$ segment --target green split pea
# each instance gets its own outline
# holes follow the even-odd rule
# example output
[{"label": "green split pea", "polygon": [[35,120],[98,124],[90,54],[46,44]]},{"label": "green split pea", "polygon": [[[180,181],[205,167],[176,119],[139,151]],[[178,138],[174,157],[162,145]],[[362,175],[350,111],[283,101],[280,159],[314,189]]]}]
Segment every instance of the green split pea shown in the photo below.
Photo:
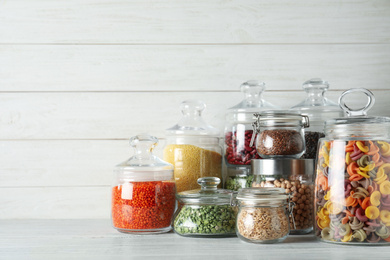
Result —
[{"label": "green split pea", "polygon": [[210,235],[224,235],[235,234],[235,213],[230,205],[212,205],[190,206],[187,205],[182,207],[180,211],[177,215],[174,221],[174,229],[176,233],[183,235],[199,234]]}]

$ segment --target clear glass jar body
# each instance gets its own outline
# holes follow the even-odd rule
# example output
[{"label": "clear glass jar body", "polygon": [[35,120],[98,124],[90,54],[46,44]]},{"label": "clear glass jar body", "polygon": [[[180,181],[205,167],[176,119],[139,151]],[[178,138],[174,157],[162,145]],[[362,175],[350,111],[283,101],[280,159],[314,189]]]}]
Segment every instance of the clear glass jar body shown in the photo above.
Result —
[{"label": "clear glass jar body", "polygon": [[261,158],[267,159],[270,158],[300,158],[305,151],[305,145],[304,132],[303,127],[299,126],[291,127],[278,127],[271,126],[267,127],[262,127],[256,138],[256,147],[257,151]]},{"label": "clear glass jar body", "polygon": [[320,141],[316,169],[315,192],[315,201],[316,235],[318,239],[328,242],[362,245],[390,245],[390,184],[389,180],[390,174],[390,138],[378,138],[365,136],[336,139],[323,138]]},{"label": "clear glass jar body", "polygon": [[167,141],[168,144],[164,147],[163,156],[164,160],[170,163],[174,166],[174,173],[176,184],[177,192],[186,191],[196,189],[199,187],[197,180],[203,177],[217,177],[222,179],[222,149],[219,143],[219,137],[187,136],[168,136]]},{"label": "clear glass jar body", "polygon": [[285,189],[286,194],[290,194],[291,198],[291,201],[295,203],[292,213],[289,217],[290,228],[291,228],[290,234],[297,235],[307,234],[313,231],[313,217],[314,193],[313,172],[310,173],[312,174],[298,173],[288,176],[282,175],[261,175],[255,174],[252,187],[273,187]]},{"label": "clear glass jar body", "polygon": [[262,205],[262,203],[247,203],[243,201],[237,206],[239,207],[237,215],[236,232],[238,237],[244,241],[254,243],[274,243],[281,242],[287,238],[290,229],[287,203],[280,203],[280,205]]},{"label": "clear glass jar body", "polygon": [[220,204],[222,205],[195,203],[197,204],[188,204],[180,205],[180,207],[175,215],[174,222],[173,224],[175,233],[183,236],[198,237],[196,236],[209,237],[220,237],[235,236],[235,223],[236,213],[230,204]]},{"label": "clear glass jar body", "polygon": [[175,209],[175,185],[172,174],[172,179],[164,181],[132,181],[125,178],[119,177],[114,182],[111,193],[111,215],[113,227],[121,232],[128,233],[146,234],[151,233],[161,233],[170,231],[172,229],[171,224]]}]

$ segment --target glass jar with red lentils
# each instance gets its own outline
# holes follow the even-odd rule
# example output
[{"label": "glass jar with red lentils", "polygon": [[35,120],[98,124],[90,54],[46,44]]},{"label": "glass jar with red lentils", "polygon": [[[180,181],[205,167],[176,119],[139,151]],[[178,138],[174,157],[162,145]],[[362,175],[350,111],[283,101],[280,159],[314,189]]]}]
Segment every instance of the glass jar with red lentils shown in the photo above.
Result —
[{"label": "glass jar with red lentils", "polygon": [[[260,157],[256,151],[256,147],[249,145],[253,134],[252,124],[255,120],[254,113],[258,113],[265,110],[277,109],[277,107],[265,101],[262,97],[262,95],[265,89],[265,83],[254,80],[250,80],[242,84],[240,87],[241,92],[245,95],[245,98],[238,104],[228,109],[226,116],[224,152],[224,156],[227,167],[233,171],[237,170],[242,172],[245,167],[250,171],[250,165],[251,159],[259,159]],[[244,184],[241,188],[245,188]]]},{"label": "glass jar with red lentils", "polygon": [[114,181],[112,186],[111,209],[111,214],[112,224],[114,228],[121,232],[127,233],[142,234],[161,233],[170,231],[172,229],[171,224],[175,208],[175,197],[176,189],[173,174],[173,166],[153,155],[152,150],[157,145],[158,139],[152,136],[143,134],[131,138],[130,143],[134,150],[134,156],[128,160],[116,166],[114,170]]},{"label": "glass jar with red lentils", "polygon": [[254,177],[252,187],[268,187],[283,188],[287,194],[290,194],[290,199],[295,204],[292,211],[292,214],[289,219],[291,230],[290,234],[296,235],[307,234],[313,230],[314,212],[313,208],[314,202],[314,186],[313,182],[314,170],[314,159],[263,159],[261,160],[252,160],[251,164]]}]

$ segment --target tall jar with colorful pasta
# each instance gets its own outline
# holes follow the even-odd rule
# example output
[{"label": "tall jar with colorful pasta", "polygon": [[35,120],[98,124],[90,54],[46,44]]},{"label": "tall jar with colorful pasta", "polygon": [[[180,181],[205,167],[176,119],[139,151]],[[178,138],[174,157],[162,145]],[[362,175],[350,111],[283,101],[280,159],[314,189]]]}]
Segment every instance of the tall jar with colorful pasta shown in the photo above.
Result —
[{"label": "tall jar with colorful pasta", "polygon": [[152,151],[158,142],[157,138],[149,135],[138,135],[130,139],[130,143],[134,147],[135,153],[130,159],[116,166],[114,172],[114,180],[112,188],[111,215],[113,227],[119,231],[126,233],[142,234],[161,233],[171,231],[171,224],[175,208],[175,194],[176,190],[173,175],[173,166],[153,155]]},{"label": "tall jar with colorful pasta", "polygon": [[[340,96],[339,103],[349,116],[348,118],[338,118],[326,121],[325,128],[325,137],[320,139],[316,167],[315,194],[315,216],[316,222],[315,227],[316,235],[321,241],[345,244],[366,245],[390,245],[390,117],[376,117],[366,116],[367,110],[371,108],[374,103],[374,96],[368,89],[349,89]],[[345,96],[353,92],[367,95],[368,99],[367,105],[361,109],[351,110],[345,103]]]},{"label": "tall jar with colorful pasta", "polygon": [[176,125],[166,130],[167,144],[163,152],[164,156],[164,160],[170,163],[174,166],[174,174],[177,190],[179,192],[197,189],[198,185],[197,180],[203,177],[217,177],[221,179],[222,175],[222,149],[219,143],[219,130],[207,124],[200,115],[205,108],[205,103],[199,100],[187,100],[181,103],[180,108],[182,112],[182,118]]}]

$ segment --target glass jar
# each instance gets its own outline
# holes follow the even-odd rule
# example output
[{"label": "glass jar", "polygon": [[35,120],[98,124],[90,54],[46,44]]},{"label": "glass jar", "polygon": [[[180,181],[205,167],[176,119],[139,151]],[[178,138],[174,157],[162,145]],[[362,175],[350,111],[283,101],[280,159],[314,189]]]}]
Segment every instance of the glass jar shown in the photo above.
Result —
[{"label": "glass jar", "polygon": [[171,230],[171,224],[175,208],[175,184],[173,176],[173,166],[163,161],[152,154],[152,151],[158,142],[158,138],[148,135],[138,135],[130,139],[131,146],[134,147],[135,155],[128,160],[116,166],[114,170],[115,175],[112,189],[111,212],[112,226],[120,232],[141,234],[158,233],[167,232]]},{"label": "glass jar", "polygon": [[198,188],[197,179],[203,177],[217,177],[221,179],[222,175],[222,149],[219,143],[219,130],[207,124],[200,115],[206,106],[201,100],[188,100],[181,103],[180,109],[183,115],[180,121],[174,126],[166,130],[167,140],[167,144],[164,149],[163,154],[165,160],[174,165],[174,174],[178,193],[179,192],[196,189]]},{"label": "glass jar", "polygon": [[197,237],[201,236],[206,237],[218,237],[235,236],[235,220],[236,214],[234,209],[232,206],[233,192],[229,190],[219,189],[217,187],[220,183],[220,179],[215,177],[205,177],[203,178],[199,178],[197,182],[202,187],[200,189],[178,193],[177,198],[179,206],[174,219],[174,231],[178,234],[184,236],[193,236]]},{"label": "glass jar", "polygon": [[224,188],[234,191],[237,191],[242,188],[251,187],[252,185],[253,178],[253,174],[251,173],[251,169],[245,166],[241,167],[231,168],[227,168],[227,175],[225,179],[225,184]]},{"label": "glass jar", "polygon": [[[339,104],[346,112],[349,117],[345,118],[337,118],[325,122],[325,137],[320,140],[316,168],[315,191],[316,237],[322,241],[346,244],[363,245],[390,245],[390,117],[376,117],[366,116],[366,112],[374,105],[374,95],[368,89],[351,89],[344,92],[339,99]],[[369,101],[364,108],[352,110],[343,102],[346,95],[354,92],[361,92],[367,95]]]},{"label": "glass jar", "polygon": [[259,156],[256,152],[255,147],[249,146],[250,141],[253,133],[252,124],[255,120],[253,114],[266,110],[273,109],[278,108],[262,99],[262,94],[265,89],[265,83],[253,80],[243,83],[240,87],[241,92],[245,94],[245,99],[238,104],[228,109],[226,116],[225,135],[225,160],[228,168],[242,167],[245,164],[249,170],[251,159],[257,158],[258,160]]},{"label": "glass jar", "polygon": [[236,224],[236,232],[238,237],[244,241],[255,243],[271,243],[282,242],[288,235],[290,230],[289,221],[289,215],[292,208],[292,203],[289,202],[288,196],[283,188],[244,188],[239,191],[237,197],[238,210]]},{"label": "glass jar", "polygon": [[303,89],[307,94],[306,99],[300,103],[292,107],[291,110],[296,111],[301,114],[309,117],[310,125],[305,131],[305,138],[306,150],[301,159],[315,159],[318,145],[318,140],[324,136],[324,124],[326,120],[342,117],[344,114],[342,109],[335,103],[325,97],[325,93],[329,88],[329,84],[328,82],[318,78],[313,78],[303,83]]},{"label": "glass jar", "polygon": [[285,192],[291,196],[291,201],[295,203],[295,205],[289,219],[291,231],[290,234],[297,235],[306,234],[310,233],[313,229],[314,184],[313,180],[315,160],[309,159],[263,159],[261,160],[252,160],[252,172],[254,176],[252,187],[273,187],[285,189]]},{"label": "glass jar", "polygon": [[305,151],[304,127],[305,128],[309,127],[309,120],[307,116],[296,113],[283,111],[266,111],[258,114],[254,114],[256,120],[253,124],[253,128],[256,133],[257,134],[252,136],[250,146],[252,146],[255,139],[256,139],[256,148],[258,153],[261,157],[266,159],[271,158],[300,158]]}]

